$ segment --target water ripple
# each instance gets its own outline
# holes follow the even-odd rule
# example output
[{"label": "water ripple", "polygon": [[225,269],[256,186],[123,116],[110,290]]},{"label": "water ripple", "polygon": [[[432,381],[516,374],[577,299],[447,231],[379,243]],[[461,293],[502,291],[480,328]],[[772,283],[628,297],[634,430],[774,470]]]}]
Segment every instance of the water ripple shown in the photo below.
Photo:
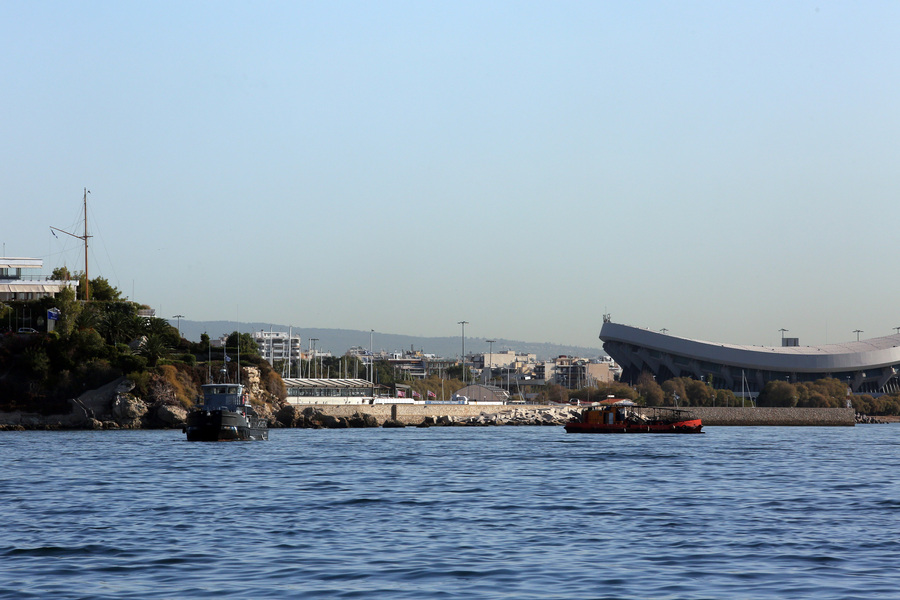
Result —
[{"label": "water ripple", "polygon": [[383,598],[387,599],[718,598],[867,598],[895,596],[899,582],[894,561],[900,549],[900,486],[895,482],[900,453],[894,426],[845,428],[712,428],[703,436],[573,436],[551,427],[372,430],[276,430],[270,442],[253,444],[187,444],[178,432],[5,432],[0,438],[4,469],[0,477],[0,598]]}]

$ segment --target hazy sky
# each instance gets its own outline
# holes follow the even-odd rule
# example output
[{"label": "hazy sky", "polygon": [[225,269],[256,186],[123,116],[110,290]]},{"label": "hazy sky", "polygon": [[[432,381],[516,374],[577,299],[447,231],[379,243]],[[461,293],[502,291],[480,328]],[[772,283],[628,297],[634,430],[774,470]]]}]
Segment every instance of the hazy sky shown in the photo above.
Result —
[{"label": "hazy sky", "polygon": [[0,2],[0,193],[3,197],[0,236],[6,255],[44,258],[46,274],[55,266],[83,269],[79,240],[53,238],[49,225],[71,230],[78,226],[84,186],[90,189],[91,271],[167,317],[180,313],[193,320],[240,320],[430,336],[457,335],[465,319],[467,335],[595,346],[605,310],[618,322],[719,342],[778,345],[781,327],[807,345],[891,334],[900,325],[897,228],[900,221],[900,3],[872,2],[46,2]]}]

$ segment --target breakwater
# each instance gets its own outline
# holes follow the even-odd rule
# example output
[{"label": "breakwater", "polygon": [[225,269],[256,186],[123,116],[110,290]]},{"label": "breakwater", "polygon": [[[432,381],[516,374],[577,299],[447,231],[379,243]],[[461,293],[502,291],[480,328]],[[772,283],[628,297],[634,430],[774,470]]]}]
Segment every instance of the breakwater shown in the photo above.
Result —
[{"label": "breakwater", "polygon": [[704,426],[854,426],[856,422],[855,411],[851,408],[794,408],[772,407],[745,408],[740,407],[691,407],[685,409],[692,417],[701,419]]},{"label": "breakwater", "polygon": [[[318,414],[329,418],[327,422],[344,424],[355,417],[358,423],[361,416],[369,417],[368,422],[383,425],[386,421],[404,425],[432,424],[441,425],[561,425],[583,410],[577,407],[536,405],[503,405],[497,406],[461,405],[420,405],[398,404],[390,405],[297,405],[278,413],[277,418],[286,426],[303,426],[303,416]],[[684,409],[691,418],[700,418],[705,426],[855,426],[856,420],[854,409],[816,408],[790,408],[692,407]],[[322,423],[321,419],[315,419],[315,423]]]}]

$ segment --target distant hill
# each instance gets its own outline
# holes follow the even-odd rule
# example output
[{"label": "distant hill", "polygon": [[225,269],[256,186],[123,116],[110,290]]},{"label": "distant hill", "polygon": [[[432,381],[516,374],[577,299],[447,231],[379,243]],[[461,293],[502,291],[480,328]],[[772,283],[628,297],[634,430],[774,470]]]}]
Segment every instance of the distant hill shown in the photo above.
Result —
[{"label": "distant hill", "polygon": [[[443,357],[459,356],[462,349],[460,337],[422,337],[375,332],[373,336],[374,350],[397,352],[413,349]],[[369,347],[371,332],[358,330],[304,328],[293,327],[293,334],[301,336],[304,348],[309,348],[309,338],[317,338],[316,348],[340,356],[353,346]],[[519,353],[535,353],[539,359],[549,359],[562,355],[592,358],[605,354],[600,347],[589,347],[569,346],[558,344],[496,339],[492,345],[495,352],[511,349]],[[230,321],[198,321],[180,320],[181,335],[189,340],[199,341],[201,334],[205,332],[213,339],[236,330],[250,334],[261,330],[288,331],[288,326],[265,323],[242,323]],[[466,353],[487,353],[490,347],[485,338],[466,337],[465,344]],[[171,320],[172,326],[177,324]]]}]

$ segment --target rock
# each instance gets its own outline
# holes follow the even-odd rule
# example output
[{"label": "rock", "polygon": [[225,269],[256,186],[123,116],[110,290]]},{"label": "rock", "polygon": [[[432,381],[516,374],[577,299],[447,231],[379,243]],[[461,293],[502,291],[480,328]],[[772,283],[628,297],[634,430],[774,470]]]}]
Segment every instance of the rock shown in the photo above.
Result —
[{"label": "rock", "polygon": [[275,420],[285,427],[301,427],[304,416],[295,406],[289,404],[282,407],[275,415]]},{"label": "rock", "polygon": [[346,419],[323,414],[320,413],[321,417],[320,417],[319,421],[323,427],[328,428],[347,428],[348,426]]},{"label": "rock", "polygon": [[155,411],[155,418],[163,427],[172,428],[178,428],[186,425],[188,411],[180,405],[158,405]]},{"label": "rock", "polygon": [[404,428],[405,424],[397,420],[393,419],[386,419],[382,426],[384,428]]},{"label": "rock", "polygon": [[377,427],[378,425],[377,419],[373,415],[356,412],[347,420],[347,426],[353,428],[358,428]]},{"label": "rock", "polygon": [[147,413],[148,409],[147,405],[141,400],[129,393],[117,394],[112,405],[112,413],[113,417],[118,424],[128,427],[139,427],[142,417]]}]

